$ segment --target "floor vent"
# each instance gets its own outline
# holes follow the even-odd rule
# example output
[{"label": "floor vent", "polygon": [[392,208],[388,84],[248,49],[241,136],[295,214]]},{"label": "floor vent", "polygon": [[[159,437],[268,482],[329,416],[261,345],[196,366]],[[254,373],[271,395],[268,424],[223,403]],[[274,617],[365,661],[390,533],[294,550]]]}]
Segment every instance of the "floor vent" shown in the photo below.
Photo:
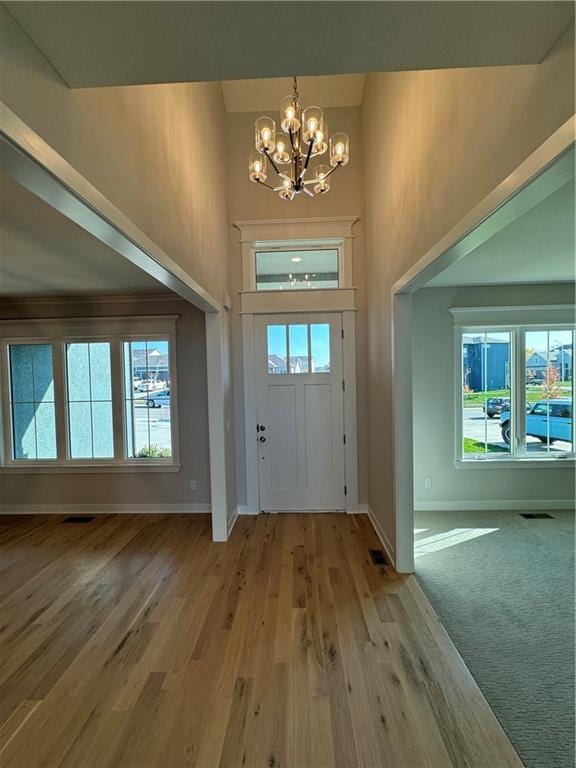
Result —
[{"label": "floor vent", "polygon": [[553,516],[547,513],[518,513],[523,517],[527,519],[555,519]]},{"label": "floor vent", "polygon": [[67,523],[90,523],[95,519],[94,516],[69,516],[62,522]]},{"label": "floor vent", "polygon": [[387,563],[383,550],[379,549],[370,549],[369,552],[372,561],[374,565],[386,565]]}]

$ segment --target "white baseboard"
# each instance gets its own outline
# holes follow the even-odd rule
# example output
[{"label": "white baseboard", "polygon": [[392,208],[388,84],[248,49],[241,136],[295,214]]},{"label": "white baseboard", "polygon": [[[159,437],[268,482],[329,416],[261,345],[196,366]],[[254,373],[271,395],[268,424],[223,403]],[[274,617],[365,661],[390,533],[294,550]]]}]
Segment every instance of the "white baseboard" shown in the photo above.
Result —
[{"label": "white baseboard", "polygon": [[237,506],[238,515],[254,515],[258,514],[258,512],[254,512],[249,510],[248,505],[243,504]]},{"label": "white baseboard", "polygon": [[383,546],[385,552],[394,569],[396,567],[395,554],[394,548],[388,538],[380,522],[372,509],[369,505],[366,505],[368,515],[375,531]]},{"label": "white baseboard", "polygon": [[209,503],[169,504],[132,504],[0,504],[0,514],[4,515],[57,514],[67,515],[74,514],[201,514],[210,514],[211,510]]},{"label": "white baseboard", "polygon": [[532,499],[530,500],[513,500],[499,501],[495,500],[485,501],[417,501],[414,506],[415,511],[429,511],[433,512],[452,511],[512,511],[535,510],[574,510],[574,502],[569,500],[544,500]]},{"label": "white baseboard", "polygon": [[347,509],[346,512],[348,514],[369,514],[369,509],[368,504],[364,503],[359,503],[355,509]]}]

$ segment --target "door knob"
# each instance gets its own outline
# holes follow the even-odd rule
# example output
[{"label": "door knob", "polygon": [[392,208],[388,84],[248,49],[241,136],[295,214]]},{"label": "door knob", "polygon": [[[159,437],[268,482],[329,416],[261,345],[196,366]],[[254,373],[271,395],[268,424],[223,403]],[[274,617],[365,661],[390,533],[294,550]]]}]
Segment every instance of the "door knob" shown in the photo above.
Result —
[{"label": "door knob", "polygon": [[260,436],[259,439],[260,442],[262,443],[266,442],[266,437],[262,436]]}]

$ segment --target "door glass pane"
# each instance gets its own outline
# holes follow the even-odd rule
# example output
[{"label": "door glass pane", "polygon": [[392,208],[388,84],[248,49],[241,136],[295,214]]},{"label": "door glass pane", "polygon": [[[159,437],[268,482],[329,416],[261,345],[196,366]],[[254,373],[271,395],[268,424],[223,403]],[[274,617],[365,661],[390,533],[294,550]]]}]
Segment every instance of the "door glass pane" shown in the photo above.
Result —
[{"label": "door glass pane", "polygon": [[511,337],[509,332],[494,332],[465,333],[462,338],[462,415],[463,455],[468,457],[511,452],[511,401],[510,378],[511,356]]},{"label": "door glass pane", "polygon": [[112,416],[110,344],[106,342],[67,343],[66,350],[66,363],[70,452],[70,457],[74,459],[113,458],[114,454]]},{"label": "door glass pane", "polygon": [[309,372],[308,324],[296,324],[289,326],[289,365],[290,373],[296,374]]},{"label": "door glass pane", "polygon": [[127,456],[134,458],[168,458],[172,457],[171,406],[171,379],[169,345],[169,340],[138,340],[124,343],[124,394]]},{"label": "door glass pane", "polygon": [[526,358],[526,450],[530,453],[554,453],[571,452],[573,448],[573,330],[541,330],[525,332]]},{"label": "door glass pane", "polygon": [[269,325],[267,328],[267,369],[269,374],[287,374],[287,337],[286,333],[287,329],[286,325]]},{"label": "door glass pane", "polygon": [[17,344],[9,346],[10,382],[10,404],[12,423],[13,459],[53,459],[57,458],[54,391],[52,344]]},{"label": "door glass pane", "polygon": [[330,372],[330,323],[323,323],[321,324],[310,324],[311,353],[311,366],[312,372],[319,373],[326,372]]},{"label": "door glass pane", "polygon": [[338,248],[320,248],[313,250],[294,250],[256,251],[256,290],[277,290],[329,288],[337,288],[339,284],[338,261]]}]

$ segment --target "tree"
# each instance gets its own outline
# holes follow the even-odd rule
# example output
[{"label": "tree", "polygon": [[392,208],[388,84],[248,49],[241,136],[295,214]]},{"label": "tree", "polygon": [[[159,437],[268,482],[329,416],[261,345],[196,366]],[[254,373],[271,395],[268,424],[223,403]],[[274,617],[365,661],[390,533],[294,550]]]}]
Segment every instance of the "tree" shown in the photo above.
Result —
[{"label": "tree", "polygon": [[557,367],[553,363],[548,363],[544,376],[543,385],[545,399],[553,399],[560,398],[562,395],[559,372]]}]

